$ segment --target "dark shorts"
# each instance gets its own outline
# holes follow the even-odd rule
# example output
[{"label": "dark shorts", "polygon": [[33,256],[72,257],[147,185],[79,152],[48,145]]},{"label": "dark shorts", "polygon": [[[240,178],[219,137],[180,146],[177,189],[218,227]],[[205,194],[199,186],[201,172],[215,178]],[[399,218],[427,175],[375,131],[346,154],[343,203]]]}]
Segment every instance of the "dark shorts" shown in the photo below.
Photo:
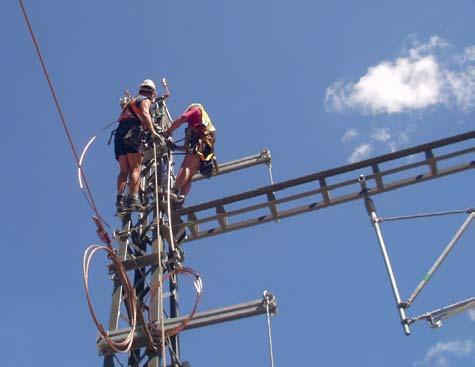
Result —
[{"label": "dark shorts", "polygon": [[140,124],[136,120],[130,119],[132,120],[125,120],[120,122],[118,127],[115,133],[114,144],[114,150],[116,161],[121,156],[126,155],[130,153],[142,153],[142,148],[137,149],[125,143],[123,139],[127,133],[129,129]]}]

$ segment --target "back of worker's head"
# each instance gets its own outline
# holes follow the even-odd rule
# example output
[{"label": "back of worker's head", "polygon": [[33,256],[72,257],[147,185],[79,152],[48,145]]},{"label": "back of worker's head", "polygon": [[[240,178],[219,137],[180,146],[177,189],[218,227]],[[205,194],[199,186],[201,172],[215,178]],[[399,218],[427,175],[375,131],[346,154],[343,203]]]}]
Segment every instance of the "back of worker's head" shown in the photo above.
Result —
[{"label": "back of worker's head", "polygon": [[140,85],[139,90],[139,94],[147,96],[152,95],[156,92],[156,88],[155,84],[152,80],[148,79],[145,79]]}]

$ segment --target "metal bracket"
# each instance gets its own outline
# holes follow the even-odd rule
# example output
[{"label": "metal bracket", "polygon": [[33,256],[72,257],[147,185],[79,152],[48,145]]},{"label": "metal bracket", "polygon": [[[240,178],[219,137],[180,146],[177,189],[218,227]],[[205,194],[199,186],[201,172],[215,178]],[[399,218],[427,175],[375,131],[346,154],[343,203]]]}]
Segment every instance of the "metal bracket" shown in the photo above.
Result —
[{"label": "metal bracket", "polygon": [[447,319],[465,311],[471,309],[475,309],[475,297],[474,297],[446,306],[410,319],[408,321],[409,324],[421,320],[426,320],[430,328],[440,328],[443,324],[443,320]]}]

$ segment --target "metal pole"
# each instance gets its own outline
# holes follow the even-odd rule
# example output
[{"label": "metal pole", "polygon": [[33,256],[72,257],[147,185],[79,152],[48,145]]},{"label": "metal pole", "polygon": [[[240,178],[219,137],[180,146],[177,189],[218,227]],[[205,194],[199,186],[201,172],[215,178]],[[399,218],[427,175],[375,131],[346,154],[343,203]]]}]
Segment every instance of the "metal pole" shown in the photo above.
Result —
[{"label": "metal pole", "polygon": [[475,297],[473,297],[468,299],[461,301],[421,315],[410,319],[410,323],[412,323],[421,320],[426,320],[431,328],[437,328],[442,326],[442,321],[470,309],[475,308]]},{"label": "metal pole", "polygon": [[269,308],[269,304],[273,301],[273,295],[268,292],[269,291],[264,291],[263,295],[266,309],[267,321],[268,331],[269,351],[269,355],[271,366],[272,367],[274,367],[273,344],[272,341],[271,318],[271,313]]},{"label": "metal pole", "polygon": [[462,225],[458,230],[455,235],[446,247],[442,253],[419,284],[409,298],[406,305],[410,305],[422,290],[429,281],[432,276],[442,263],[448,255],[467,228],[475,216],[473,211],[466,219]]},{"label": "metal pole", "polygon": [[[173,187],[175,183],[172,173],[173,157],[170,153],[167,157],[167,207],[168,211],[167,213],[170,231],[170,236],[168,256],[171,259],[175,257],[177,253],[177,250],[175,242],[175,235],[172,230],[172,220],[170,204],[171,203],[170,196],[173,177]],[[169,291],[171,296],[169,301],[170,313],[170,318],[175,318],[179,317],[178,283],[178,279],[177,275],[172,275],[169,280]],[[170,337],[170,367],[180,362],[180,339],[179,334]],[[163,107],[168,119],[168,124],[162,123],[162,129],[168,128],[171,124],[173,120],[164,100],[163,102]],[[165,77],[163,80],[163,84],[168,95],[169,93]],[[169,271],[176,269],[176,264],[172,264]]]},{"label": "metal pole", "polygon": [[381,229],[379,225],[375,207],[373,200],[370,198],[366,183],[365,178],[362,174],[359,179],[365,202],[366,209],[376,233],[377,238],[384,261],[392,289],[396,304],[405,335],[410,335],[410,330],[404,308],[404,304],[402,303],[397,284],[387,250],[382,233]]},{"label": "metal pole", "polygon": [[[169,300],[170,310],[170,318],[175,318],[179,317],[178,289],[178,278],[175,273],[175,275],[171,276],[169,280],[169,290],[171,295]],[[170,346],[171,350],[170,353],[171,361],[178,362],[180,361],[180,344],[179,333],[170,337]],[[177,266],[173,265],[170,271],[174,270]],[[173,256],[173,253],[169,253],[169,256]]]},{"label": "metal pole", "polygon": [[[111,331],[117,330],[119,325],[120,311],[120,306],[123,300],[123,288],[121,283],[116,273],[112,273],[113,279],[113,289],[112,302],[109,320],[109,326],[108,330]],[[129,237],[125,238],[127,239],[122,238],[118,240],[119,244],[119,248],[118,255],[120,259],[126,260],[129,241]],[[104,356],[103,367],[114,367],[114,354]],[[131,226],[130,213],[123,218],[121,230],[130,230]]]},{"label": "metal pole", "polygon": [[[223,163],[219,165],[219,171],[213,176],[216,176],[233,172],[243,169],[251,167],[262,164],[271,164],[271,154],[269,150],[265,149],[258,154]],[[205,179],[205,176],[199,173],[198,173],[193,176],[192,180],[193,182]]]},{"label": "metal pole", "polygon": [[156,146],[154,141],[153,152],[154,150],[154,165],[153,169],[155,196],[155,215],[154,220],[156,224],[155,230],[153,232],[153,241],[152,243],[153,251],[157,256],[157,265],[152,273],[152,287],[159,283],[158,293],[151,299],[150,310],[152,321],[158,321],[161,331],[160,344],[157,353],[153,353],[146,367],[159,367],[161,362],[162,366],[166,367],[165,341],[164,332],[163,294],[163,273],[162,262],[163,240],[159,228],[159,224],[162,217],[158,203],[159,197],[157,194],[159,187],[159,179],[158,175],[162,173],[162,167],[161,162],[158,161]]}]

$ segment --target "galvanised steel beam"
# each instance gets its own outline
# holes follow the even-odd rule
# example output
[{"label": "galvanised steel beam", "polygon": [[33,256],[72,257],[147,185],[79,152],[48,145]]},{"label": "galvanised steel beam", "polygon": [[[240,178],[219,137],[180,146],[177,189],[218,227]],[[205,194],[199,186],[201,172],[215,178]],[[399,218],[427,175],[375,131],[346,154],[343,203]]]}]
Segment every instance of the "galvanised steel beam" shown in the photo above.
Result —
[{"label": "galvanised steel beam", "polygon": [[[177,210],[175,214],[183,223],[175,226],[174,230],[187,229],[187,242],[293,216],[356,200],[361,197],[358,178],[361,173],[365,175],[370,195],[375,195],[407,186],[458,173],[475,168],[475,130],[463,134],[435,141],[381,156],[308,175],[238,194]],[[293,206],[284,210],[279,210],[279,204],[290,204],[309,197],[313,199],[306,204]],[[302,192],[285,196],[287,188],[294,190],[302,186]],[[410,157],[416,161],[401,164],[398,160]],[[228,211],[226,206],[230,204],[235,208],[240,201],[243,206]],[[308,189],[303,186],[315,182],[315,188]],[[457,143],[467,143],[469,147],[456,147]],[[443,147],[445,151],[438,154],[435,150]],[[447,162],[443,169],[438,164],[442,162]],[[207,225],[208,229],[201,229],[202,225]],[[231,220],[239,215],[239,220]],[[460,163],[462,157],[466,162]],[[385,168],[386,164],[393,167]],[[249,213],[247,218],[242,215]],[[262,214],[263,209],[268,214]]]},{"label": "galvanised steel beam", "polygon": [[[219,169],[217,173],[213,177],[237,171],[243,169],[251,167],[262,164],[271,165],[271,154],[268,149],[264,149],[260,153],[255,155],[242,158],[232,161],[227,162],[219,165]],[[192,181],[197,181],[207,178],[198,173],[193,176]]]},{"label": "galvanised steel beam", "polygon": [[[267,313],[266,306],[266,300],[262,298],[251,301],[235,305],[206,311],[195,314],[191,321],[185,326],[184,330],[188,330],[231,321],[244,318],[265,314]],[[141,348],[146,346],[145,336],[141,328],[137,328],[134,337],[133,349]],[[165,322],[165,331],[179,326],[188,316],[182,316],[177,318],[167,319]],[[119,341],[123,340],[130,330],[129,328],[111,332],[109,335],[113,341]],[[105,341],[99,340],[97,346],[101,354],[107,355],[112,352]],[[276,314],[277,308],[275,298],[271,295],[271,300],[269,303],[269,310],[271,314]]]}]

